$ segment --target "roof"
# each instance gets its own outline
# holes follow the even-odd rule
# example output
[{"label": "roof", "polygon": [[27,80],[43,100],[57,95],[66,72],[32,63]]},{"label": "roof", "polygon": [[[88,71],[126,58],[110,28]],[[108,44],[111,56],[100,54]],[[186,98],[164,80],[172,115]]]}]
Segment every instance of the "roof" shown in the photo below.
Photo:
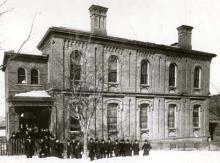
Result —
[{"label": "roof", "polygon": [[[21,60],[30,59],[35,61],[46,62],[48,61],[48,57],[50,56],[46,55],[38,55],[23,53],[16,53],[12,51],[8,51],[4,53],[3,65],[6,65],[8,64],[9,57],[12,60]],[[2,71],[5,71],[6,66],[4,66],[2,69]]]},{"label": "roof", "polygon": [[202,56],[210,58],[217,56],[217,55],[213,53],[209,53],[195,50],[190,50],[177,47],[159,44],[152,43],[148,42],[144,42],[140,41],[127,39],[123,38],[110,36],[102,35],[96,35],[92,33],[87,31],[77,30],[69,28],[61,27],[50,27],[45,34],[42,39],[37,46],[38,49],[41,50],[43,46],[49,39],[52,35],[55,35],[61,37],[67,37],[67,38],[71,36],[76,37],[83,37],[88,38],[92,41],[101,41],[102,43],[109,42],[113,42],[119,45],[125,45],[134,46],[137,48],[148,48],[154,50],[159,50],[167,52],[172,52],[184,54],[189,55],[193,54],[194,55]]}]

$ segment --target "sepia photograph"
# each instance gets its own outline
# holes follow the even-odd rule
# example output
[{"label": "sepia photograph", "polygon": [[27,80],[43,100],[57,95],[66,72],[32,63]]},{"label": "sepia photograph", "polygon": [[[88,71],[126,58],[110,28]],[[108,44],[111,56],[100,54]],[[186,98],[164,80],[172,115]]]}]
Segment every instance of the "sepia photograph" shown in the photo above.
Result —
[{"label": "sepia photograph", "polygon": [[220,2],[216,0],[109,0],[0,0],[0,163],[37,163],[41,162],[50,163],[138,163],[220,163],[220,77],[218,73],[220,69]]}]

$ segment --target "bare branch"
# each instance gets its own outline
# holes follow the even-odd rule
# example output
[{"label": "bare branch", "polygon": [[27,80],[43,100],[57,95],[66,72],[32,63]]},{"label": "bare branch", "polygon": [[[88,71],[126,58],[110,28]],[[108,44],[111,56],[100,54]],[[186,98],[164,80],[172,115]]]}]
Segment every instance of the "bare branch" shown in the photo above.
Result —
[{"label": "bare branch", "polygon": [[22,43],[18,49],[17,52],[12,54],[8,60],[9,61],[5,64],[3,64],[0,66],[0,70],[2,70],[2,69],[7,67],[10,63],[10,61],[14,59],[20,52],[21,50],[29,40],[31,37],[34,25],[34,20],[35,22],[36,15],[35,15],[32,21],[32,23],[27,37]]}]

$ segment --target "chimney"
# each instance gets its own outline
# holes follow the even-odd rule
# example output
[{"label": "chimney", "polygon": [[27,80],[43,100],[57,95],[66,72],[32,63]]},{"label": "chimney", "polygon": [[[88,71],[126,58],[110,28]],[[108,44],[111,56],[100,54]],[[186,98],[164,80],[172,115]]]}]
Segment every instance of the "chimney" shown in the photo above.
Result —
[{"label": "chimney", "polygon": [[192,49],[191,40],[191,34],[193,27],[185,25],[183,25],[177,28],[178,32],[178,43],[180,48],[191,50]]},{"label": "chimney", "polygon": [[108,10],[109,9],[101,6],[93,5],[89,8],[90,13],[91,27],[91,32],[95,34],[102,35],[107,35],[106,26],[106,14]]}]

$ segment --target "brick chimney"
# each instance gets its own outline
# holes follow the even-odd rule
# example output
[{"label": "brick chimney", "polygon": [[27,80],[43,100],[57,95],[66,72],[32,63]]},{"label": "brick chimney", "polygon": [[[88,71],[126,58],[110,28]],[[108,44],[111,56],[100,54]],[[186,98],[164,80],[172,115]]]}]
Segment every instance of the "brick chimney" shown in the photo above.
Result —
[{"label": "brick chimney", "polygon": [[192,49],[191,40],[192,31],[193,27],[185,25],[183,25],[177,28],[178,32],[178,44],[180,48],[191,50]]},{"label": "brick chimney", "polygon": [[101,6],[93,5],[89,8],[90,13],[91,27],[91,32],[95,34],[102,35],[107,35],[106,26],[106,14],[108,10],[109,9]]}]

